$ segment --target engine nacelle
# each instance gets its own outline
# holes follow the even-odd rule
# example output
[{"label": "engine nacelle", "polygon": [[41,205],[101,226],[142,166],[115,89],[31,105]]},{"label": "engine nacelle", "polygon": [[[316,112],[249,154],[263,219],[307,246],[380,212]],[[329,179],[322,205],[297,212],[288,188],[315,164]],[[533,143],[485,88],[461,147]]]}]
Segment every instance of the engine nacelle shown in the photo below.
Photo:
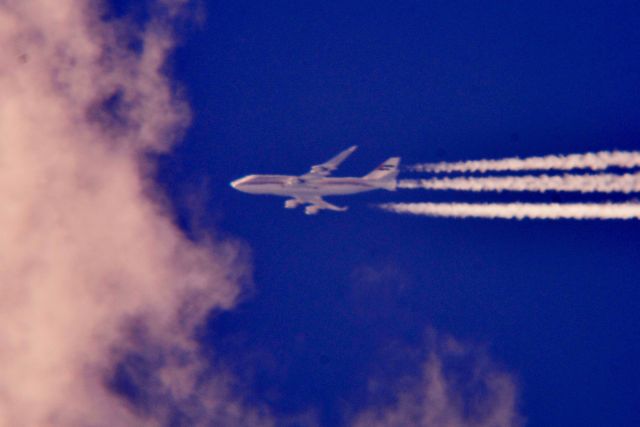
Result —
[{"label": "engine nacelle", "polygon": [[305,214],[310,215],[314,215],[318,213],[320,209],[318,206],[307,206],[305,209]]},{"label": "engine nacelle", "polygon": [[285,201],[284,207],[288,209],[293,209],[300,205],[301,203],[301,202],[295,199],[290,199]]}]

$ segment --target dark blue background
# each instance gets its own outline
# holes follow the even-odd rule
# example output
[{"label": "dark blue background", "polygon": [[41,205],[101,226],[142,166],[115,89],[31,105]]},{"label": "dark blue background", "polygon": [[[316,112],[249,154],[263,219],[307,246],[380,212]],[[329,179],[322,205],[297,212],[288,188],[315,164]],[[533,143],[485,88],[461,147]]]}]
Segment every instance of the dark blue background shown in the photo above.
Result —
[{"label": "dark blue background", "polygon": [[246,243],[255,269],[253,290],[234,312],[213,314],[203,338],[204,346],[216,349],[211,361],[231,368],[250,388],[250,400],[268,405],[278,416],[318,409],[323,425],[347,425],[350,411],[368,405],[367,380],[375,377],[391,387],[400,376],[416,374],[425,344],[424,333],[428,326],[466,340],[488,343],[495,361],[515,374],[521,390],[522,411],[531,426],[631,426],[640,425],[640,314],[639,222],[456,220],[398,216],[368,208],[370,203],[397,200],[575,200],[576,195],[474,195],[407,191],[395,194],[380,192],[329,201],[352,206],[346,214],[323,212],[315,218],[282,208],[283,199],[249,196],[229,189],[228,182],[249,173],[301,173],[354,143],[361,147],[343,166],[338,175],[363,175],[389,155],[401,155],[405,163],[639,148],[640,136],[640,4],[636,1],[317,1],[208,1],[206,22],[198,29],[181,29],[183,43],[172,59],[173,76],[181,82],[194,113],[193,125],[177,150],[161,159],[158,180],[169,194],[181,225],[189,234],[215,230],[217,236],[241,238]]}]

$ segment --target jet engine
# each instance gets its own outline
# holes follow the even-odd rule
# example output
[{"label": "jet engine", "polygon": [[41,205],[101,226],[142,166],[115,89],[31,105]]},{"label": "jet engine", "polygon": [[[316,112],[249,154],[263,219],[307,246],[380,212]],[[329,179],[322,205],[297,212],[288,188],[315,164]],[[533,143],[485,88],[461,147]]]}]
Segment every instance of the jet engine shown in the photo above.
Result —
[{"label": "jet engine", "polygon": [[301,202],[295,199],[288,199],[290,200],[286,200],[284,204],[284,207],[288,209],[293,209],[300,205],[301,203]]},{"label": "jet engine", "polygon": [[316,206],[307,206],[305,209],[305,214],[310,215],[314,215],[318,213],[320,209],[320,207]]}]

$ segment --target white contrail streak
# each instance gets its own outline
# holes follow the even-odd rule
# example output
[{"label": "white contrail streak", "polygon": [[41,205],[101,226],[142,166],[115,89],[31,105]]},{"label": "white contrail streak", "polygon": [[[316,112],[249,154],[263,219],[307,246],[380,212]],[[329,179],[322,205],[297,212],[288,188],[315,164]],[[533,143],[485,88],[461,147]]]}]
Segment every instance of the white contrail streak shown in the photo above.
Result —
[{"label": "white contrail streak", "polygon": [[463,191],[520,191],[541,192],[552,191],[590,193],[640,193],[640,173],[619,175],[615,174],[575,175],[547,176],[549,175],[533,176],[476,177],[465,177],[413,180],[400,180],[397,187],[405,189],[452,190]]},{"label": "white contrail streak", "polygon": [[612,167],[629,168],[640,167],[640,151],[602,151],[591,153],[560,155],[552,155],[524,158],[508,158],[491,160],[487,159],[457,162],[428,163],[411,166],[407,169],[417,172],[476,172],[499,171],[546,170],[569,170],[578,169],[603,170]]},{"label": "white contrail streak", "polygon": [[595,219],[603,220],[622,219],[640,219],[640,203],[600,203],[552,204],[518,203],[508,203],[504,204],[496,203],[481,204],[459,203],[390,203],[379,205],[381,209],[397,213],[440,217],[473,218],[534,219],[576,219],[580,220]]}]

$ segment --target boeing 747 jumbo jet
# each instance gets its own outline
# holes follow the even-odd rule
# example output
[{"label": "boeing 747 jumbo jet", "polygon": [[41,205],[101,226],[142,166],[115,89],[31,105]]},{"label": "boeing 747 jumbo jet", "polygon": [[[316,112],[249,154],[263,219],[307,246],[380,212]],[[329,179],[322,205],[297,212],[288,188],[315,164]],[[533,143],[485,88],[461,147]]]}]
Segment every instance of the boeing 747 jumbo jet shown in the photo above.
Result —
[{"label": "boeing 747 jumbo jet", "polygon": [[381,189],[395,192],[397,184],[396,180],[398,173],[399,157],[391,157],[373,171],[363,177],[328,177],[350,154],[356,150],[357,146],[352,146],[328,161],[318,165],[312,166],[309,173],[299,176],[275,175],[249,175],[234,181],[230,185],[237,190],[248,193],[283,196],[290,198],[285,201],[284,207],[290,209],[306,204],[305,211],[307,215],[317,214],[321,209],[340,211],[345,211],[348,207],[339,207],[323,200],[322,196],[352,194]]}]

